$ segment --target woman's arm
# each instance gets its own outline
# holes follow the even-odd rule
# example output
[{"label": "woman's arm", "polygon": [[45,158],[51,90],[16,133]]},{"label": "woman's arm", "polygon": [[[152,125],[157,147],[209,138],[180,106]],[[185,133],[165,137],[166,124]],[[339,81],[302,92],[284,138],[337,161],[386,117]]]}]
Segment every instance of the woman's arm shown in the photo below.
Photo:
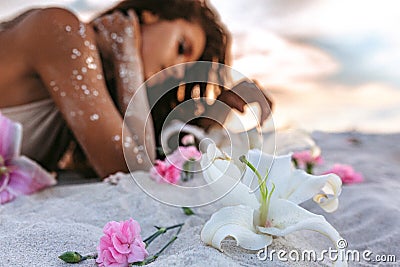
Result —
[{"label": "woman's arm", "polygon": [[[144,85],[144,80],[143,69],[140,51],[141,51],[141,36],[139,22],[137,17],[133,10],[128,10],[128,16],[124,16],[121,12],[116,11],[111,14],[102,16],[93,22],[94,28],[98,33],[98,44],[102,53],[105,53],[105,57],[111,59],[110,66],[113,70],[116,93],[120,110],[124,117],[125,124],[135,136],[138,143],[143,144],[148,148],[152,148],[152,151],[148,151],[151,158],[155,158],[155,149],[155,137],[154,130],[147,94],[147,89]],[[129,110],[127,111],[129,105]]]},{"label": "woman's arm", "polygon": [[137,161],[137,155],[133,152],[133,148],[138,146],[131,132],[125,129],[124,136],[126,140],[122,140],[122,117],[114,104],[106,87],[100,58],[95,41],[95,34],[92,28],[88,27],[77,19],[71,12],[62,9],[54,8],[39,11],[24,22],[21,29],[22,33],[20,37],[26,40],[26,54],[27,60],[38,74],[54,100],[97,173],[103,177],[118,171],[127,171],[123,151],[123,144],[126,145],[127,160],[134,162],[135,169],[148,169],[151,165],[152,158],[144,156],[141,161]]}]

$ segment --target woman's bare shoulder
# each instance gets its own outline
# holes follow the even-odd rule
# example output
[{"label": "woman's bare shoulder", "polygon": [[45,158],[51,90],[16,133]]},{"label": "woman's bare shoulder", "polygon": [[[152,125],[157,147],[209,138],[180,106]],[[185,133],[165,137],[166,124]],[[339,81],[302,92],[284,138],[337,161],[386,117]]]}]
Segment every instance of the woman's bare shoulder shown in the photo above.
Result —
[{"label": "woman's bare shoulder", "polygon": [[36,9],[31,12],[16,25],[13,29],[15,36],[23,41],[29,40],[34,45],[36,41],[40,43],[43,40],[48,40],[55,37],[60,35],[64,35],[68,33],[68,29],[75,28],[79,28],[83,23],[74,13],[66,9],[60,8],[46,8],[42,9]]},{"label": "woman's bare shoulder", "polygon": [[79,18],[71,11],[67,9],[63,8],[55,7],[48,7],[50,8],[37,9],[33,12],[30,15],[30,22],[35,24],[37,23],[46,28],[46,27],[59,24],[63,24],[68,23],[75,24],[80,22]]},{"label": "woman's bare shoulder", "polygon": [[24,51],[28,61],[35,65],[42,63],[50,62],[57,59],[62,59],[64,55],[70,54],[73,48],[79,49],[82,53],[89,48],[84,46],[84,40],[95,44],[95,35],[92,29],[71,11],[61,8],[46,8],[44,9],[39,9],[33,12],[25,19],[19,23],[16,35],[17,41],[21,46],[21,51]]}]

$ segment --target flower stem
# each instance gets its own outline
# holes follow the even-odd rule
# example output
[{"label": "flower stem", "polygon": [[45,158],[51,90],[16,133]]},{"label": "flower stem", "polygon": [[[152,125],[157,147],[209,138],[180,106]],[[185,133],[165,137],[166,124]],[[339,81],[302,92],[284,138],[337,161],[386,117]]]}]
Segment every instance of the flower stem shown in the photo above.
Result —
[{"label": "flower stem", "polygon": [[164,228],[159,228],[162,229],[166,229],[171,230],[169,229],[179,228],[176,234],[171,238],[167,244],[162,247],[159,251],[152,256],[142,261],[133,263],[132,262],[131,266],[137,265],[141,266],[146,265],[150,263],[155,261],[178,237],[178,233],[179,234],[183,226],[183,224],[179,224],[170,227]]},{"label": "flower stem", "polygon": [[308,162],[306,165],[306,172],[309,174],[313,174],[313,164]]},{"label": "flower stem", "polygon": [[192,171],[194,160],[190,159],[184,163],[183,166],[183,181],[187,181],[193,178],[193,173]]},{"label": "flower stem", "polygon": [[81,260],[82,261],[86,260],[87,259],[96,259],[98,255],[97,254],[96,252],[95,254],[91,254],[83,256]]},{"label": "flower stem", "polygon": [[148,237],[144,240],[143,241],[146,245],[146,247],[159,236],[165,233],[169,230],[184,226],[183,225],[183,223],[181,224],[179,224],[168,227],[161,227],[155,226],[158,230],[150,236]]},{"label": "flower stem", "polygon": [[145,243],[145,247],[147,248],[149,244],[153,241],[159,236],[162,234],[163,234],[167,231],[166,228],[158,228],[158,230],[150,236],[148,237],[144,240],[142,241]]},{"label": "flower stem", "polygon": [[296,169],[300,167],[299,166],[298,161],[294,158],[292,158],[292,161]]}]

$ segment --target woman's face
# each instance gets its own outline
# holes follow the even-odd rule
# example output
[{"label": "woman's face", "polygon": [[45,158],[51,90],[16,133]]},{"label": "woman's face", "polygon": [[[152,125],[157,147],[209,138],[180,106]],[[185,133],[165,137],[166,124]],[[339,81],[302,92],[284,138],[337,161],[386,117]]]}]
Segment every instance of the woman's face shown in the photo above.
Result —
[{"label": "woman's face", "polygon": [[[205,32],[199,24],[189,22],[182,19],[178,19],[170,21],[166,20],[160,20],[154,16],[143,20],[145,22],[141,25],[142,43],[142,56],[145,79],[147,79],[158,72],[168,67],[178,64],[198,60],[204,51],[206,39]],[[157,76],[152,80],[151,84],[159,83],[165,80],[166,77],[173,76],[179,79],[183,78],[184,72],[184,68],[174,68],[165,71]]]}]

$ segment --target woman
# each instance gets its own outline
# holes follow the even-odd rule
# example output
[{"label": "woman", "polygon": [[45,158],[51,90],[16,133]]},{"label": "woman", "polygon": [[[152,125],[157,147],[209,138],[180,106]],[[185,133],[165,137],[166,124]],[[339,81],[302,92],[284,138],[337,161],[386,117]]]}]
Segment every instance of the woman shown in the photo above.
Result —
[{"label": "woman", "polygon": [[[228,37],[218,18],[204,1],[184,0],[163,1],[157,0],[125,0],[89,23],[84,23],[68,10],[57,8],[36,9],[26,12],[12,21],[1,24],[0,41],[0,95],[0,110],[4,115],[21,122],[24,128],[24,140],[22,153],[36,160],[49,170],[54,168],[70,142],[69,129],[77,141],[97,174],[102,177],[118,171],[127,171],[123,151],[123,144],[132,147],[147,147],[146,153],[133,149],[125,153],[127,160],[135,161],[136,169],[148,169],[155,156],[155,136],[153,127],[146,124],[142,116],[136,116],[132,127],[121,135],[124,114],[129,100],[135,92],[141,101],[134,102],[134,108],[141,114],[150,114],[146,90],[135,91],[145,80],[161,70],[176,64],[199,60],[214,61],[225,63],[225,59]],[[231,97],[225,97],[227,103],[240,109],[244,103],[235,104]],[[176,79],[183,79],[184,72],[169,73]],[[165,79],[159,79],[154,83],[162,83]],[[161,120],[154,116],[153,121]],[[146,136],[142,134],[145,127]]]}]

